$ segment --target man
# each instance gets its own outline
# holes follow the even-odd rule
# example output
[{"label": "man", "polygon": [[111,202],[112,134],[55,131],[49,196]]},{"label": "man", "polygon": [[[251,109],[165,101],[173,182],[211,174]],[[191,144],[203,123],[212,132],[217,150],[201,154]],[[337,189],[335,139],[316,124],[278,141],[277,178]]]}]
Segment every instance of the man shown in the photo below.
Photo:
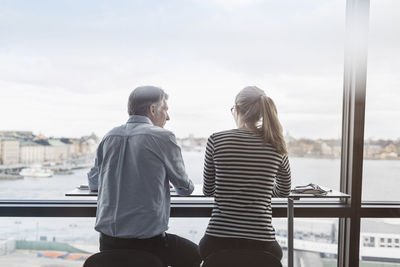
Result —
[{"label": "man", "polygon": [[99,144],[95,165],[88,174],[90,190],[98,190],[98,202],[95,228],[100,234],[100,251],[114,249],[136,249],[149,251],[157,255],[167,265],[177,267],[199,266],[201,262],[197,245],[181,237],[165,232],[168,228],[168,224],[170,213],[170,182],[174,186],[177,193],[183,196],[190,195],[194,189],[192,181],[187,177],[180,149],[173,133],[162,128],[169,119],[167,102],[168,96],[162,89],[151,86],[143,86],[135,89],[129,96],[128,107],[129,119],[127,123],[110,131]]}]

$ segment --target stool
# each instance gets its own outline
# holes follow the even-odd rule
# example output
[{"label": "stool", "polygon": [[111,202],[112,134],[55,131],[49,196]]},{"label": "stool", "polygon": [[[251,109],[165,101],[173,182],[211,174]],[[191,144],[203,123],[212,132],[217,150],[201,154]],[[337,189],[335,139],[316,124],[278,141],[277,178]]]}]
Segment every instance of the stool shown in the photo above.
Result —
[{"label": "stool", "polygon": [[242,249],[230,249],[228,250],[222,250],[208,256],[203,263],[202,267],[224,267],[226,266],[233,267],[282,267],[281,262],[274,256],[270,253],[263,251],[252,250]]},{"label": "stool", "polygon": [[84,263],[83,267],[150,267],[148,266],[157,267],[165,267],[161,260],[159,259],[157,255],[145,251],[129,249],[125,249],[123,250],[107,250],[91,255]]}]

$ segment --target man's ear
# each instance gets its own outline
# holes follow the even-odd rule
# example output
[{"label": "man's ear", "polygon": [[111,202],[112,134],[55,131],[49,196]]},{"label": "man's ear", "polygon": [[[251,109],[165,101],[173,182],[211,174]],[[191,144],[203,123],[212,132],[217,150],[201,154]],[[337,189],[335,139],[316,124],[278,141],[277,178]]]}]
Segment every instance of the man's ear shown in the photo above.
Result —
[{"label": "man's ear", "polygon": [[153,104],[151,105],[150,106],[150,110],[149,108],[150,114],[154,116],[155,114],[155,105]]}]

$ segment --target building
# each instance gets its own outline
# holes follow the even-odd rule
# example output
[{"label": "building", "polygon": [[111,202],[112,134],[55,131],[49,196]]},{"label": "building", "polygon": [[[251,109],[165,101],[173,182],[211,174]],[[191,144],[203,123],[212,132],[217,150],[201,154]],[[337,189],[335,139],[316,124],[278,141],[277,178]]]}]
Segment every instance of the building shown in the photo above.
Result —
[{"label": "building", "polygon": [[72,157],[75,157],[80,155],[80,140],[75,138],[70,138],[69,141],[73,146]]},{"label": "building", "polygon": [[42,145],[37,143],[30,140],[25,140],[20,142],[19,162],[25,164],[40,163],[44,162],[45,150],[45,146]]},{"label": "building", "polygon": [[0,140],[0,163],[4,165],[8,165],[15,164],[19,163],[19,141],[14,138],[10,137],[1,137]]},{"label": "building", "polygon": [[45,160],[48,161],[55,161],[53,162],[61,161],[65,160],[69,158],[69,154],[71,150],[72,145],[68,145],[58,139],[48,139],[49,146],[46,146],[45,151]]},{"label": "building", "polygon": [[66,146],[67,158],[70,158],[75,155],[75,145],[72,139],[66,138],[60,138],[62,139],[58,139]]},{"label": "building", "polygon": [[98,144],[99,139],[98,138],[93,132],[90,136],[85,136],[80,139],[80,151],[79,149],[80,154],[93,154],[96,152]]},{"label": "building", "polygon": [[34,136],[32,131],[0,131],[0,136],[6,137],[21,138],[33,138]]}]

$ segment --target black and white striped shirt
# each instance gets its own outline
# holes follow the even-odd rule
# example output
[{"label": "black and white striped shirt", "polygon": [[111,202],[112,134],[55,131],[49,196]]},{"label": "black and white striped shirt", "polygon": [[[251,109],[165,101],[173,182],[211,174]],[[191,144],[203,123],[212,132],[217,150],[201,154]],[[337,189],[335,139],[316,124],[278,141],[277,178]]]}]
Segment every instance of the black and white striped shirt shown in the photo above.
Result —
[{"label": "black and white striped shirt", "polygon": [[272,145],[264,143],[260,134],[243,130],[235,129],[216,133],[209,137],[206,149],[204,169],[204,178],[203,193],[207,196],[214,196],[215,200],[211,218],[205,234],[219,237],[242,238],[266,241],[274,241],[276,236],[271,222],[272,216],[271,197],[287,197],[290,191],[291,183],[290,167],[287,155],[280,155]]}]

